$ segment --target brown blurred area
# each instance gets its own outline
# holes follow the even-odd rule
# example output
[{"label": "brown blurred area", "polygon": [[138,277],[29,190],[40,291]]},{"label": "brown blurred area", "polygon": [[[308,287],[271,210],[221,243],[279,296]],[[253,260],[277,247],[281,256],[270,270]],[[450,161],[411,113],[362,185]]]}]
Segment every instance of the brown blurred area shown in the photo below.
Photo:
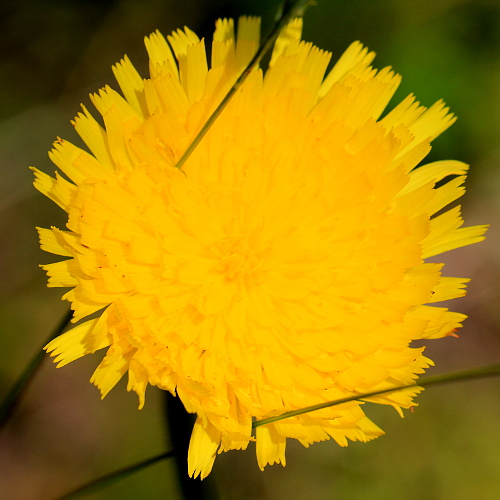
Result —
[{"label": "brown blurred area", "polygon": [[[264,31],[272,22],[278,1],[157,0],[25,0],[0,0],[0,321],[0,398],[4,395],[65,312],[60,289],[47,289],[45,275],[37,265],[57,260],[39,249],[35,227],[65,226],[64,213],[32,188],[31,165],[51,174],[55,169],[46,155],[57,135],[81,145],[70,123],[82,102],[92,109],[87,95],[108,83],[116,89],[111,66],[127,53],[143,76],[147,76],[147,58],[142,38],[158,28],[165,34],[185,24],[209,40],[216,18],[250,14],[263,16]],[[436,141],[428,161],[456,158],[472,165],[463,204],[466,225],[491,223],[487,241],[446,254],[437,260],[446,263],[444,275],[472,277],[467,297],[449,303],[450,308],[470,315],[459,337],[428,342],[427,355],[437,363],[431,374],[495,362],[500,359],[500,252],[500,5],[497,0],[385,0],[361,1],[320,0],[306,13],[304,38],[332,52],[335,60],[352,41],[358,39],[377,52],[376,67],[390,65],[404,77],[395,102],[413,91],[426,106],[443,97],[460,119]],[[459,500],[500,498],[500,379],[490,379],[429,389],[417,399],[420,405],[402,421],[391,408],[367,406],[366,412],[388,435],[367,444],[353,443],[345,450],[330,442],[316,444],[307,450],[289,440],[286,469],[276,465],[259,472],[251,445],[246,452],[229,452],[217,458],[213,474],[221,500],[280,499]],[[50,500],[93,478],[168,449],[161,391],[148,388],[146,408],[138,412],[136,395],[127,393],[124,380],[101,402],[97,389],[87,382],[101,357],[97,353],[58,370],[47,359],[8,425],[0,431],[0,500]],[[174,465],[165,461],[87,498],[92,499],[180,499]]]}]

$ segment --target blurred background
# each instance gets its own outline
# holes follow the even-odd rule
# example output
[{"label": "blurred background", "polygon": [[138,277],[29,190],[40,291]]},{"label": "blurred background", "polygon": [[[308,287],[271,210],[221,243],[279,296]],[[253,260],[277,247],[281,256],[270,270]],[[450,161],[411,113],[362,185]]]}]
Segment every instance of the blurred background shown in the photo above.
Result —
[{"label": "blurred background", "polygon": [[[272,0],[23,0],[0,0],[0,395],[2,399],[27,362],[38,351],[65,311],[60,289],[47,289],[45,274],[37,265],[57,260],[39,249],[35,227],[65,226],[64,212],[32,188],[31,164],[50,174],[55,170],[46,155],[57,135],[81,145],[70,123],[82,102],[92,108],[87,94],[108,83],[117,89],[110,66],[127,53],[143,76],[147,76],[147,57],[142,38],[158,28],[166,35],[185,24],[209,41],[216,18],[249,14],[262,16],[264,32],[270,26],[279,2]],[[303,38],[333,53],[334,61],[353,40],[360,40],[377,52],[375,67],[391,66],[404,77],[395,102],[412,92],[427,106],[442,97],[459,118],[454,126],[435,141],[429,160],[459,159],[472,165],[463,204],[466,224],[491,223],[487,241],[440,256],[446,275],[472,277],[467,298],[450,303],[450,308],[470,315],[458,339],[450,337],[428,343],[427,355],[437,363],[429,375],[494,362],[500,359],[500,261],[500,27],[500,3],[496,0],[319,0],[306,14]],[[368,444],[352,443],[345,450],[332,442],[317,443],[307,450],[289,439],[286,469],[277,464],[259,472],[253,445],[245,452],[229,452],[217,458],[211,480],[219,498],[230,500],[334,499],[404,500],[497,500],[500,496],[500,378],[430,388],[418,398],[419,406],[402,420],[391,408],[366,405],[366,412],[388,434]],[[51,500],[98,476],[168,449],[168,433],[164,423],[163,394],[149,387],[145,409],[138,411],[136,395],[127,393],[124,380],[101,402],[97,389],[88,382],[101,356],[88,356],[59,370],[47,359],[8,426],[0,431],[0,500]],[[180,499],[174,463],[164,461],[86,499]]]}]

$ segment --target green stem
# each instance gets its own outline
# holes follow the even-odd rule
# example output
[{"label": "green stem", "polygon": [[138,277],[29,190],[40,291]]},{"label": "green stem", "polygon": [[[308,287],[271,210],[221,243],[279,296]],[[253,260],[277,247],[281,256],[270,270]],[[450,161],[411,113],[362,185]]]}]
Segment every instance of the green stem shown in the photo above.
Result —
[{"label": "green stem", "polygon": [[36,354],[28,364],[14,384],[0,407],[0,428],[5,424],[13,413],[19,402],[23,394],[33,379],[46,355],[42,347],[61,334],[70,321],[73,315],[70,309],[64,316],[44,344],[38,349]]},{"label": "green stem", "polygon": [[283,3],[278,12],[274,25],[260,46],[258,50],[250,62],[214,111],[205,123],[176,164],[177,169],[181,169],[227,105],[233,96],[241,86],[254,68],[262,58],[271,48],[283,28],[287,26],[290,21],[296,17],[301,17],[304,13],[305,9],[310,5],[311,0],[300,0],[292,1],[288,0]]},{"label": "green stem", "polygon": [[134,464],[130,466],[125,467],[94,480],[76,489],[71,492],[60,497],[56,500],[72,500],[79,498],[83,495],[87,495],[95,492],[120,480],[131,475],[160,461],[173,456],[175,451],[169,451],[156,456]]},{"label": "green stem", "polygon": [[394,388],[376,391],[368,393],[360,394],[337,400],[323,403],[284,413],[278,416],[263,419],[253,422],[252,427],[254,428],[288,418],[306,413],[308,413],[329,407],[349,402],[362,400],[371,397],[390,393],[409,388],[420,387],[425,387],[463,380],[470,380],[474,379],[500,375],[500,363],[469,370],[463,370],[425,378],[413,383]]}]

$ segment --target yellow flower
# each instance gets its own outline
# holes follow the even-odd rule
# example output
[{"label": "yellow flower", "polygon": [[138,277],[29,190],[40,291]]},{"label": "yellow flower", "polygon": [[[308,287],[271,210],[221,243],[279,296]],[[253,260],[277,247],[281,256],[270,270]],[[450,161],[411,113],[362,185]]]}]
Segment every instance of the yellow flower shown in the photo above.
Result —
[{"label": "yellow flower", "polygon": [[[68,213],[67,230],[39,229],[42,249],[69,259],[44,266],[51,286],[72,288],[62,297],[71,302],[76,322],[100,310],[98,317],[81,323],[46,346],[60,366],[99,349],[109,349],[91,379],[104,397],[127,371],[128,389],[137,392],[142,408],[148,383],[177,394],[189,412],[198,414],[189,451],[189,473],[203,478],[210,472],[217,452],[244,448],[255,439],[258,465],[285,461],[286,437],[296,438],[304,445],[332,438],[345,447],[348,439],[366,441],[384,433],[362,411],[360,402],[348,403],[259,427],[252,438],[252,421],[318,403],[412,382],[432,363],[411,341],[449,336],[466,316],[426,304],[462,296],[467,279],[440,276],[442,264],[424,262],[428,257],[482,240],[485,226],[461,228],[460,207],[440,211],[463,194],[466,165],[449,159],[415,168],[430,150],[430,142],[455,121],[441,101],[426,110],[411,95],[380,119],[401,78],[387,68],[378,72],[369,66],[375,55],[355,41],[324,78],[330,54],[300,40],[302,20],[293,21],[276,42],[268,71],[254,70],[180,171],[175,164],[258,48],[260,19],[242,17],[235,38],[232,20],[218,20],[214,36],[210,71],[207,65],[204,42],[187,28],[168,37],[175,57],[159,31],[145,39],[150,61],[150,78],[142,80],[127,57],[113,68],[124,98],[107,86],[90,98],[105,121],[103,129],[84,107],[73,125],[92,153],[59,138],[49,156],[65,176],[50,177],[36,169],[36,187]],[[418,389],[370,398],[374,402],[408,409]],[[455,178],[436,188],[436,183],[450,176]]]}]

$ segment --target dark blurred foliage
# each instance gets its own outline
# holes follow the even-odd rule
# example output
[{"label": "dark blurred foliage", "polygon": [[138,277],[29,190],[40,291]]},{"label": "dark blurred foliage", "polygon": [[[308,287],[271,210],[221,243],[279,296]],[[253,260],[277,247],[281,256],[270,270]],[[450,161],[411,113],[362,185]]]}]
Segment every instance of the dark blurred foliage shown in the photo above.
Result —
[{"label": "dark blurred foliage", "polygon": [[[33,189],[29,164],[50,173],[55,171],[46,154],[57,135],[81,144],[70,124],[80,102],[89,106],[88,93],[108,83],[116,88],[110,67],[127,53],[141,73],[147,76],[147,58],[142,38],[158,28],[165,34],[185,24],[209,41],[216,18],[245,14],[262,15],[264,32],[270,25],[279,2],[270,0],[182,0],[105,0],[0,0],[0,298],[0,393],[1,397],[65,312],[60,290],[47,289],[45,275],[36,265],[55,260],[39,250],[34,226],[65,226],[64,213]],[[470,315],[458,339],[450,338],[430,342],[426,352],[436,363],[435,373],[499,360],[499,274],[500,167],[500,3],[496,0],[320,0],[306,13],[304,38],[333,53],[334,61],[353,40],[359,39],[378,54],[374,64],[379,68],[390,64],[404,78],[394,103],[413,91],[425,106],[443,97],[460,120],[437,140],[427,161],[456,158],[472,164],[464,210],[467,224],[492,223],[487,241],[438,258],[447,263],[446,275],[472,277],[468,296],[449,305]],[[499,380],[486,380],[430,389],[418,398],[420,405],[402,421],[389,407],[367,407],[367,412],[388,434],[368,444],[353,443],[345,450],[330,442],[316,444],[307,450],[289,440],[288,467],[274,466],[259,472],[251,445],[246,452],[229,452],[217,458],[213,476],[221,499],[268,499],[471,500],[497,500],[500,490]],[[101,403],[97,390],[87,382],[100,357],[95,354],[57,371],[51,362],[46,362],[8,426],[0,432],[0,500],[49,500],[92,478],[168,449],[160,390],[148,389],[146,409],[137,412],[135,395],[127,394],[124,380]],[[87,498],[92,499],[149,499],[178,498],[178,484],[172,464],[166,461]]]}]

